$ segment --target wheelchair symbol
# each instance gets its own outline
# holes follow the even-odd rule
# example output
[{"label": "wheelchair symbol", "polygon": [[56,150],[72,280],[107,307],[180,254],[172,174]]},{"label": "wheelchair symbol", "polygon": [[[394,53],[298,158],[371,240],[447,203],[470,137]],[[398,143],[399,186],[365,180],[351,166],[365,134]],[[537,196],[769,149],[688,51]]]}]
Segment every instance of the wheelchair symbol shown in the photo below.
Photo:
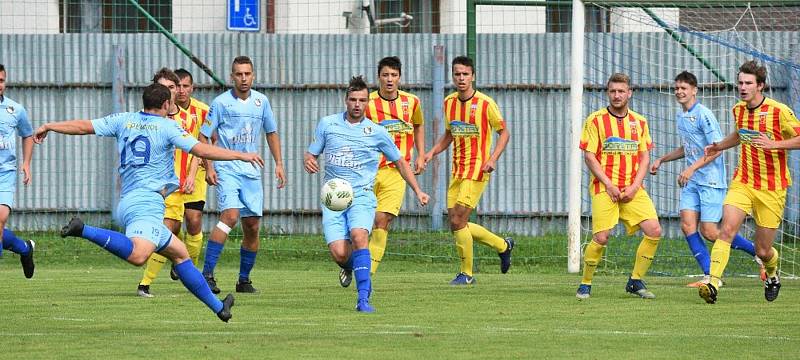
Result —
[{"label": "wheelchair symbol", "polygon": [[245,7],[245,14],[243,18],[244,22],[244,25],[249,27],[255,25],[256,21],[252,14],[250,14],[249,7]]}]

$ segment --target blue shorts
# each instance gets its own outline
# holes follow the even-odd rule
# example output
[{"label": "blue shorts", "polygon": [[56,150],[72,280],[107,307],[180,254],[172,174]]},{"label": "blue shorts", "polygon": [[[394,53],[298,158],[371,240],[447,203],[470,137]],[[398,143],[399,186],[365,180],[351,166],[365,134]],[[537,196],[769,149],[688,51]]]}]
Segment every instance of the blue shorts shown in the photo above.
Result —
[{"label": "blue shorts", "polygon": [[11,171],[4,171],[0,172],[0,205],[6,205],[10,208],[14,208],[14,200],[16,188],[17,174],[16,169]]},{"label": "blue shorts", "polygon": [[680,196],[680,210],[692,210],[700,213],[700,222],[718,223],[722,217],[723,200],[724,201],[727,189],[723,188],[715,188],[707,186],[699,185],[694,182],[689,182],[686,186],[682,188]]},{"label": "blue shorts", "polygon": [[347,209],[343,211],[332,211],[323,206],[323,229],[326,245],[338,240],[350,240],[350,230],[359,228],[367,230],[368,234],[372,230],[377,202],[374,192],[361,190],[356,193],[351,206]]},{"label": "blue shorts", "polygon": [[219,210],[222,211],[229,209],[240,209],[240,217],[261,217],[263,213],[263,203],[264,199],[261,179],[256,179],[227,173],[218,173],[218,184],[216,190]]},{"label": "blue shorts", "polygon": [[130,238],[135,237],[142,238],[151,242],[155,245],[156,251],[160,251],[168,245],[173,235],[163,223],[163,217],[165,208],[164,199],[159,193],[150,191],[140,191],[128,194],[120,200],[117,210],[117,218],[115,219],[119,225],[125,227],[125,235]]}]

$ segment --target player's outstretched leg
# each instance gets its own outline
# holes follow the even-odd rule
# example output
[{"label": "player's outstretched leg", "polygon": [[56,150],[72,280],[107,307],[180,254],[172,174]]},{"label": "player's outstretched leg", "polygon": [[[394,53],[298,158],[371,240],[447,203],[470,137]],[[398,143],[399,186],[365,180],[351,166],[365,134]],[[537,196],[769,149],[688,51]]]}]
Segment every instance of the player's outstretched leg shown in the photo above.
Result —
[{"label": "player's outstretched leg", "polygon": [[35,243],[31,240],[23,240],[17,237],[13,231],[7,229],[3,229],[3,238],[2,245],[3,249],[11,251],[20,255],[20,260],[23,270],[24,276],[29,279],[33,277],[35,268],[35,265],[33,260],[33,256],[35,248]]},{"label": "player's outstretched leg", "polygon": [[208,306],[223,321],[227,322],[231,317],[230,309],[233,305],[234,299],[232,294],[228,294],[224,301],[220,301],[213,293],[205,280],[203,275],[197,270],[190,259],[182,262],[176,265],[175,269],[179,276],[179,278],[185,287],[200,300]]},{"label": "player's outstretched leg", "polygon": [[96,244],[107,251],[117,256],[122,259],[127,261],[133,251],[133,242],[125,235],[115,231],[85,225],[80,218],[75,217],[66,225],[61,229],[61,237],[73,236],[74,237],[81,237],[90,241]]}]

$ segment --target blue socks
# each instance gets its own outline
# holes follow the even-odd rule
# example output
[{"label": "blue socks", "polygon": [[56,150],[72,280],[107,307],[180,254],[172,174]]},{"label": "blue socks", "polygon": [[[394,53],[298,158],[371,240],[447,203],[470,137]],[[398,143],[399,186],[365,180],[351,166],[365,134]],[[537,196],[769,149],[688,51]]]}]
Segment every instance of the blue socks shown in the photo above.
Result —
[{"label": "blue socks", "polygon": [[208,239],[204,263],[203,274],[209,276],[213,275],[214,270],[221,252],[225,244],[218,243]]},{"label": "blue socks", "polygon": [[[30,250],[28,246],[27,242],[17,237],[13,231],[7,229],[3,229],[2,245],[2,249],[9,250],[20,255],[25,255],[29,254]],[[1,249],[0,253],[2,253]]]},{"label": "blue socks", "polygon": [[249,275],[255,263],[257,251],[252,251],[246,250],[243,246],[240,249],[240,266],[239,281],[249,280]]},{"label": "blue socks", "polygon": [[690,250],[695,258],[698,264],[705,275],[708,275],[710,272],[710,261],[711,261],[709,252],[699,232],[695,232],[685,237],[687,241]]},{"label": "blue socks", "polygon": [[215,313],[217,313],[222,310],[223,306],[222,302],[213,294],[203,276],[196,268],[190,259],[179,264],[175,265],[175,270],[184,286],[200,300],[204,303]]},{"label": "blue socks", "polygon": [[357,287],[359,300],[368,299],[371,292],[371,284],[370,273],[371,261],[369,249],[360,249],[352,251],[351,259]]},{"label": "blue socks", "polygon": [[732,242],[731,247],[733,249],[741,250],[746,252],[752,256],[755,256],[755,250],[754,245],[752,242],[738,234],[737,233]]},{"label": "blue socks", "polygon": [[111,253],[127,261],[133,250],[133,242],[125,235],[115,231],[84,225],[83,231],[81,237],[91,241]]}]

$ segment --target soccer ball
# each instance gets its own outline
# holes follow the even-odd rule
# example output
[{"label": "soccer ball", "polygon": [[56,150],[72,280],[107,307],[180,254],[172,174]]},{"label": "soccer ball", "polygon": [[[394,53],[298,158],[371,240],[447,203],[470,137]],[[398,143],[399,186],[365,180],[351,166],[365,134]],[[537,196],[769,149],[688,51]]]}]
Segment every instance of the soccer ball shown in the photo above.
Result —
[{"label": "soccer ball", "polygon": [[324,206],[330,210],[335,211],[341,211],[347,209],[352,204],[354,195],[353,190],[349,182],[343,179],[335,178],[324,183],[321,190],[321,201]]}]

